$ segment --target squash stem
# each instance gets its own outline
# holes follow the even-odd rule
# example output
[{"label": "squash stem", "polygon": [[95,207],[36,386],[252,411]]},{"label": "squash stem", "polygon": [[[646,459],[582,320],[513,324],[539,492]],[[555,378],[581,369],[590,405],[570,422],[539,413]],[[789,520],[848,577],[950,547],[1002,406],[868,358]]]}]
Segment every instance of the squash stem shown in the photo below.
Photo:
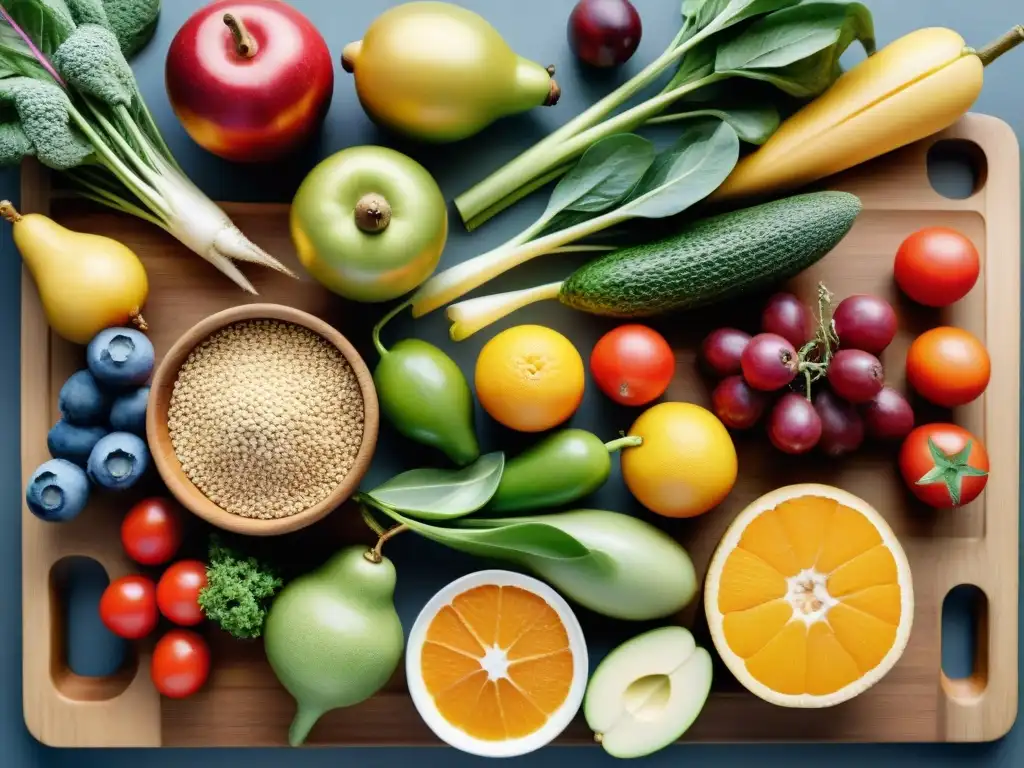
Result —
[{"label": "squash stem", "polygon": [[453,323],[450,329],[450,337],[454,342],[465,340],[480,330],[524,307],[540,301],[557,299],[563,282],[555,282],[534,288],[475,298],[450,306],[447,311],[447,316]]},{"label": "squash stem", "polygon": [[977,54],[984,66],[988,66],[1004,54],[1013,49],[1024,42],[1024,25],[1016,25],[1015,27],[998,39],[981,49]]},{"label": "squash stem", "polygon": [[380,333],[385,325],[404,310],[411,305],[411,301],[406,301],[398,305],[386,314],[374,327],[372,333],[372,341],[380,356],[383,357],[388,354],[388,349],[384,347],[380,339]]},{"label": "squash stem", "polygon": [[605,447],[609,453],[614,453],[622,449],[630,447],[639,447],[644,442],[641,436],[627,436],[605,443]]}]

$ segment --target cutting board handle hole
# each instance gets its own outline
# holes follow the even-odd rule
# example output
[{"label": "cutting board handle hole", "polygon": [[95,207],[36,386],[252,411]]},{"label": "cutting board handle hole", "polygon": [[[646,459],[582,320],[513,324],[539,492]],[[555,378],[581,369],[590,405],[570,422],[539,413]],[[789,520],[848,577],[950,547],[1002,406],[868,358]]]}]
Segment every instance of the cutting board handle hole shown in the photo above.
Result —
[{"label": "cutting board handle hole", "polygon": [[975,585],[963,584],[951,589],[943,601],[941,623],[942,685],[947,695],[956,700],[967,702],[977,699],[983,695],[988,683],[988,630],[989,612],[988,599],[983,591]]},{"label": "cutting board handle hole", "polygon": [[929,150],[927,158],[928,174],[931,185],[938,194],[948,199],[961,200],[967,199],[979,193],[986,186],[988,175],[988,162],[984,151],[976,142],[960,139],[947,139],[936,142]]},{"label": "cutting board handle hole", "polygon": [[106,571],[95,559],[72,555],[56,562],[50,572],[51,644],[50,670],[54,685],[61,694],[70,699],[80,701],[105,701],[120,695],[134,679],[137,669],[137,656],[127,642],[114,635],[102,624],[99,614],[99,600],[109,581]]}]

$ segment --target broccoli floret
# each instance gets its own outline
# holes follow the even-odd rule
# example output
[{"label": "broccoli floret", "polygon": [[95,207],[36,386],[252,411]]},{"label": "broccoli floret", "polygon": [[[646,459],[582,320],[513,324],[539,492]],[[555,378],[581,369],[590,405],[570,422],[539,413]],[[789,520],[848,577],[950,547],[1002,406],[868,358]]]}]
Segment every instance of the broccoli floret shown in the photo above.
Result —
[{"label": "broccoli floret", "polygon": [[103,0],[109,24],[117,37],[125,57],[131,58],[149,42],[155,32],[160,12],[161,4],[160,0]]},{"label": "broccoli floret", "polygon": [[207,570],[208,585],[200,591],[199,605],[208,619],[217,623],[226,631],[238,638],[246,639],[260,637],[271,599],[283,584],[282,580],[270,569],[252,557],[246,557],[231,549],[222,545],[216,537],[211,537]]},{"label": "broccoli floret", "polygon": [[73,19],[76,24],[95,24],[110,27],[106,10],[102,0],[65,0],[65,4]]},{"label": "broccoli floret", "polygon": [[109,104],[130,107],[137,88],[133,73],[121,51],[116,37],[110,29],[94,24],[82,24],[58,48],[52,59],[54,65],[63,78],[78,91],[97,98]]},{"label": "broccoli floret", "polygon": [[6,123],[0,134],[0,164],[18,162],[24,155],[35,155],[43,164],[60,171],[78,166],[93,153],[92,147],[71,128],[69,112],[70,103],[66,93],[56,84],[24,77],[16,77],[0,80],[0,103],[14,108],[20,120],[20,136],[13,123]]}]

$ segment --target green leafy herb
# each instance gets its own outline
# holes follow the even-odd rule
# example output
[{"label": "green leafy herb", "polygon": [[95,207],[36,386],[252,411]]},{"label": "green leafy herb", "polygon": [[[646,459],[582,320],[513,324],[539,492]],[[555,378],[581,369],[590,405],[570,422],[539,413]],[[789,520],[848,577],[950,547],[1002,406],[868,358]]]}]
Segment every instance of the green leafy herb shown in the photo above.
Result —
[{"label": "green leafy herb", "polygon": [[[434,276],[421,286],[412,299],[413,316],[418,317],[435,310],[514,267],[536,257],[552,253],[603,230],[636,218],[656,219],[678,214],[709,195],[728,177],[738,161],[739,141],[736,132],[728,123],[712,118],[700,118],[689,123],[677,143],[658,155],[622,204],[614,206],[597,216],[538,238],[551,221],[546,214],[519,235],[494,250],[471,259]],[[602,140],[588,151],[604,154],[603,145],[609,141],[621,145],[621,139],[614,135]],[[585,174],[603,178],[600,170],[589,165],[592,169]],[[624,185],[614,182],[614,190],[621,190]],[[587,186],[581,181],[574,180],[573,185]]]},{"label": "green leafy herb", "polygon": [[222,545],[217,537],[211,537],[207,570],[207,586],[200,591],[198,602],[205,616],[235,637],[243,639],[260,637],[272,597],[284,584],[273,570],[255,559]]},{"label": "green leafy herb", "polygon": [[728,123],[736,132],[741,141],[754,145],[762,145],[773,135],[780,125],[781,117],[777,107],[766,104],[761,106],[753,106],[746,108],[706,108],[660,116],[649,121],[649,125],[667,124],[704,117],[713,117]]},{"label": "green leafy herb", "polygon": [[956,507],[960,506],[961,500],[962,483],[964,477],[983,477],[988,475],[987,471],[972,466],[968,464],[973,445],[973,441],[968,440],[962,450],[955,454],[947,454],[929,437],[928,444],[929,450],[934,463],[934,467],[917,481],[915,485],[928,485],[941,483],[945,485],[949,495],[952,506]]},{"label": "green leafy herb", "polygon": [[504,469],[504,454],[497,452],[483,456],[468,466],[457,470],[430,468],[414,469],[398,475],[365,494],[375,502],[415,518],[436,521],[456,519],[473,513],[485,506],[497,490]]},{"label": "green leafy herb", "polygon": [[160,226],[249,292],[256,291],[232,260],[256,263],[290,274],[285,266],[245,237],[219,208],[182,174],[147,109],[121,47],[132,52],[151,34],[160,3],[152,0],[6,0],[0,6],[0,164],[17,164],[26,156],[33,156],[49,167],[65,172],[82,196]]},{"label": "green leafy herb", "polygon": [[[823,92],[841,73],[839,58],[854,40],[861,40],[869,54],[874,51],[873,25],[867,8],[861,3],[802,2],[798,0],[683,0],[681,30],[665,52],[632,79],[456,199],[456,205],[468,229],[473,229],[536,189],[568,171],[568,163],[602,139],[618,133],[633,131],[652,121],[683,100],[699,99],[718,109],[738,106],[725,103],[723,96],[734,88],[722,88],[724,82],[737,78],[764,82],[789,97],[808,99]],[[661,75],[675,69],[662,91],[621,113],[613,113]],[[764,143],[763,132],[754,133]]]}]

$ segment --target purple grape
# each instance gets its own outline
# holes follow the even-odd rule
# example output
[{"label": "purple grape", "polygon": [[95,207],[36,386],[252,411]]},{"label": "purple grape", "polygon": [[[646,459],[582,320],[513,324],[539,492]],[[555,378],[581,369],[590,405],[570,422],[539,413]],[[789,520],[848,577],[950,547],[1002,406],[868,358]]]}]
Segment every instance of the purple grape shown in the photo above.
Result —
[{"label": "purple grape", "polygon": [[769,437],[773,445],[782,452],[795,455],[804,454],[814,449],[821,439],[823,428],[821,418],[810,401],[800,394],[791,392],[784,395],[777,403],[772,411],[769,421]]},{"label": "purple grape", "polygon": [[723,378],[741,373],[741,356],[751,340],[751,336],[743,331],[731,328],[723,328],[714,331],[703,341],[701,348],[701,356],[706,366],[712,373]]},{"label": "purple grape", "polygon": [[799,363],[796,349],[789,341],[777,335],[771,334],[760,334],[752,339],[742,354],[741,361],[743,375],[748,384],[756,390],[770,392],[779,390],[791,383],[798,373]]},{"label": "purple grape", "polygon": [[884,370],[879,360],[873,355],[861,350],[849,349],[840,351],[831,359],[827,375],[828,381],[835,393],[844,399],[855,404],[861,404],[869,402],[880,392],[884,385]]},{"label": "purple grape", "polygon": [[863,444],[865,436],[865,427],[863,419],[852,404],[842,399],[827,389],[822,389],[814,396],[814,407],[820,418],[822,425],[822,433],[819,446],[825,454],[831,457],[839,457],[856,451]]},{"label": "purple grape", "polygon": [[797,349],[803,346],[811,336],[812,317],[808,308],[794,295],[787,293],[780,293],[771,297],[763,311],[761,323],[762,331],[780,336],[788,341]]},{"label": "purple grape", "polygon": [[761,418],[768,404],[768,396],[764,393],[753,390],[741,376],[732,376],[719,383],[712,395],[713,412],[729,429],[746,430],[756,425]]},{"label": "purple grape", "polygon": [[885,387],[863,409],[863,417],[868,434],[876,440],[897,441],[903,440],[915,427],[915,416],[912,406],[902,394],[890,387]]},{"label": "purple grape", "polygon": [[839,304],[833,315],[836,333],[843,348],[861,350],[876,356],[880,355],[892,342],[898,330],[898,322],[896,312],[888,302],[879,297],[867,295],[856,295],[848,298]]}]

